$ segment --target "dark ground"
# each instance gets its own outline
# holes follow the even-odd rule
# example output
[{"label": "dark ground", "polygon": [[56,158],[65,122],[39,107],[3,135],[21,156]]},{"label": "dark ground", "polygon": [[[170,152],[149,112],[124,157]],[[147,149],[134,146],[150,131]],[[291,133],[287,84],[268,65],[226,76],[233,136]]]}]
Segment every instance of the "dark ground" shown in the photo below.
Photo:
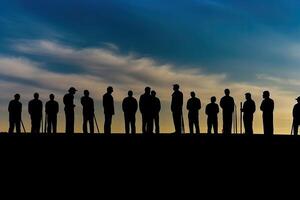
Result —
[{"label": "dark ground", "polygon": [[[31,182],[45,190],[50,194],[53,188],[66,192],[68,187],[73,195],[84,187],[97,193],[105,191],[112,197],[128,193],[141,197],[136,191],[143,191],[141,196],[147,196],[151,194],[156,194],[155,199],[161,199],[160,190],[166,194],[166,200],[170,193],[175,194],[182,191],[186,195],[192,191],[200,195],[199,191],[206,191],[201,185],[211,188],[229,188],[226,193],[231,194],[245,190],[244,196],[255,190],[251,187],[261,188],[264,192],[271,182],[276,186],[282,186],[299,180],[296,175],[300,168],[299,162],[300,158],[300,137],[288,136],[280,136],[266,137],[262,135],[256,135],[252,137],[247,137],[243,135],[221,136],[210,136],[204,135],[196,136],[184,135],[180,136],[168,135],[158,135],[148,136],[140,135],[130,136],[119,134],[107,136],[103,135],[85,135],[81,134],[71,135],[60,134],[56,135],[16,135],[0,134],[0,171],[1,177],[8,176],[5,180],[6,185],[14,187],[14,185],[31,187]],[[105,188],[116,189],[123,189],[123,193],[118,190],[111,191]],[[209,195],[224,195],[217,192],[213,192]],[[270,186],[270,192],[274,193],[274,188]],[[105,187],[99,186],[104,183]]]}]

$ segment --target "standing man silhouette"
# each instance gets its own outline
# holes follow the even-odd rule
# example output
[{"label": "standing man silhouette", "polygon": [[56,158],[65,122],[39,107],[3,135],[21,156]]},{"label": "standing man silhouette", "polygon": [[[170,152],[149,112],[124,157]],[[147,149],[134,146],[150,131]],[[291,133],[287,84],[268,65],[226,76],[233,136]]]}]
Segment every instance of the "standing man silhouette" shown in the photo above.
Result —
[{"label": "standing man silhouette", "polygon": [[90,131],[91,134],[95,133],[94,132],[94,100],[89,96],[90,94],[88,90],[84,90],[84,95],[81,99],[81,103],[83,107],[83,133],[86,134],[88,133],[87,127],[87,123],[89,123]]},{"label": "standing man silhouette", "polygon": [[223,110],[223,134],[228,135],[230,135],[232,132],[232,117],[234,110],[234,100],[230,95],[230,91],[229,89],[225,89],[224,94],[225,92],[225,96],[221,98],[220,105]]},{"label": "standing man silhouette", "polygon": [[122,103],[122,108],[124,113],[125,125],[125,130],[126,134],[129,134],[130,132],[130,126],[131,128],[131,133],[134,134],[136,133],[136,127],[135,123],[136,121],[136,117],[135,117],[138,107],[137,101],[133,96],[133,92],[131,91],[128,92],[128,97],[125,98]]},{"label": "standing man silhouette", "polygon": [[55,98],[54,94],[50,94],[49,98],[51,99],[46,103],[45,108],[46,115],[47,121],[47,133],[50,134],[51,132],[51,130],[53,134],[57,133],[57,115],[59,111],[59,106],[58,102],[54,100]]},{"label": "standing man silhouette", "polygon": [[294,106],[293,111],[293,129],[294,135],[298,135],[298,128],[300,124],[300,96],[295,100],[297,100],[297,104]]},{"label": "standing man silhouette", "polygon": [[158,134],[160,133],[159,116],[159,115],[161,108],[161,103],[159,98],[157,97],[156,96],[156,91],[152,90],[154,91],[151,91],[152,101],[152,113],[153,111],[152,115],[153,119],[152,120],[152,125],[154,120],[155,128],[155,133]]},{"label": "standing man silhouette", "polygon": [[34,99],[29,102],[28,106],[28,110],[31,117],[31,133],[36,134],[40,133],[41,123],[42,119],[43,105],[41,100],[39,100],[39,95],[38,93],[34,93]]},{"label": "standing man silhouette", "polygon": [[263,113],[263,120],[264,134],[268,136],[272,136],[274,133],[273,117],[274,107],[274,101],[270,98],[270,94],[269,91],[265,91],[264,90],[263,95],[264,100],[262,101],[261,106],[260,108]]},{"label": "standing man silhouette", "polygon": [[246,100],[243,105],[243,108],[241,110],[243,113],[243,119],[245,131],[246,136],[247,135],[253,135],[253,116],[256,110],[256,106],[254,101],[253,101],[250,93],[246,93],[245,96]]},{"label": "standing man silhouette", "polygon": [[15,126],[16,128],[16,133],[19,134],[21,133],[21,121],[22,107],[22,103],[18,100],[20,100],[20,96],[19,94],[15,94],[14,96],[14,100],[10,101],[8,108],[9,114],[9,133],[13,133],[14,131]]},{"label": "standing man silhouette", "polygon": [[213,126],[214,132],[214,134],[217,135],[218,133],[218,119],[219,107],[217,103],[216,105],[216,97],[214,96],[212,97],[211,98],[211,103],[206,106],[206,112],[205,110],[207,117],[207,123],[208,131],[207,131],[210,136],[211,132],[211,130]]},{"label": "standing man silhouette", "polygon": [[152,106],[151,87],[146,87],[145,89],[145,93],[141,95],[139,101],[139,105],[140,111],[142,115],[142,133],[144,134],[148,134],[153,132],[153,129]]},{"label": "standing man silhouette", "polygon": [[201,102],[199,98],[197,98],[195,92],[191,92],[191,98],[188,100],[187,105],[187,109],[189,112],[188,111],[189,124],[190,134],[194,134],[194,127],[195,125],[196,133],[196,134],[200,134],[199,121],[199,111],[201,108]]},{"label": "standing man silhouette", "polygon": [[183,94],[180,90],[179,92],[180,87],[178,84],[174,84],[173,87],[173,91],[174,91],[172,95],[171,109],[173,117],[173,119],[175,130],[175,134],[180,135],[182,132],[182,116],[183,98]]},{"label": "standing man silhouette", "polygon": [[63,101],[65,106],[64,111],[65,109],[66,127],[65,133],[66,132],[68,134],[73,134],[74,132],[74,123],[75,119],[74,112],[75,105],[74,104],[74,95],[75,95],[77,90],[73,87],[71,87],[68,92],[70,92],[64,96]]},{"label": "standing man silhouette", "polygon": [[103,104],[105,117],[104,128],[104,134],[111,134],[111,131],[112,117],[115,113],[114,108],[114,100],[112,95],[113,91],[113,89],[110,85],[107,89],[107,93],[103,95]]}]

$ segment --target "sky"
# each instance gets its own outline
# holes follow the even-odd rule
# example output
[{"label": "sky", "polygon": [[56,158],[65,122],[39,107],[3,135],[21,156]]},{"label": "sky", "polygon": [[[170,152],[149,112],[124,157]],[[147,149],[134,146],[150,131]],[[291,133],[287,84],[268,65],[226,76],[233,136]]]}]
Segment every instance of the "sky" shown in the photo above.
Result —
[{"label": "sky", "polygon": [[[300,59],[300,15],[299,10],[300,2],[296,0],[254,0],[248,1],[230,0],[59,0],[2,0],[0,4],[0,92],[0,131],[7,131],[8,127],[7,105],[15,93],[20,93],[23,106],[23,118],[28,130],[30,126],[27,105],[34,92],[39,92],[43,101],[47,101],[49,93],[54,93],[59,102],[71,85],[79,90],[76,96],[76,131],[81,133],[82,109],[79,101],[84,89],[89,89],[95,101],[100,129],[103,133],[103,110],[101,100],[107,86],[113,86],[116,110],[112,132],[124,132],[123,114],[120,105],[128,90],[132,89],[137,100],[146,85],[157,91],[164,107],[161,113],[162,132],[173,132],[170,108],[170,99],[172,92],[172,84],[180,83],[186,102],[191,91],[195,91],[202,103],[200,118],[202,132],[206,132],[206,117],[203,111],[211,96],[215,95],[219,102],[225,88],[230,88],[238,108],[246,92],[251,92],[257,106],[254,125],[255,132],[262,132],[262,117],[259,109],[263,90],[269,90],[275,102],[275,133],[289,133],[291,125],[291,111],[296,97],[300,95],[298,91],[300,84],[298,79]],[[63,105],[60,105],[59,130],[64,131],[64,120]],[[138,131],[140,131],[140,114],[138,113]],[[220,120],[219,131],[221,131],[222,121]]]}]

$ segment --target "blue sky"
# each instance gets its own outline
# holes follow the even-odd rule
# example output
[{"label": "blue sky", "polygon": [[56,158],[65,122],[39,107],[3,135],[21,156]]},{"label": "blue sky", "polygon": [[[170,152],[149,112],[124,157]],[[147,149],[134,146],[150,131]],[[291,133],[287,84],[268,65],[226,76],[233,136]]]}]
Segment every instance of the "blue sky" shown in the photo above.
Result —
[{"label": "blue sky", "polygon": [[[206,77],[227,76],[222,81],[229,84],[236,84],[240,83],[262,87],[271,87],[296,94],[299,85],[297,81],[300,61],[300,2],[296,0],[254,0],[248,1],[230,0],[85,0],[11,0],[0,2],[0,55],[4,58],[18,58],[34,64],[37,69],[45,70],[50,73],[56,73],[70,75],[90,75],[91,66],[84,67],[82,61],[74,62],[69,59],[72,51],[77,55],[90,56],[95,49],[101,49],[101,56],[112,56],[128,63],[139,63],[138,59],[146,59],[147,66],[153,64],[159,68],[170,64],[172,73],[177,70],[200,70]],[[9,74],[0,74],[0,80],[7,82],[16,82],[31,86],[41,86],[41,82],[32,82],[21,75],[16,77]],[[148,77],[142,74],[137,74],[133,80],[144,81],[144,84],[160,83],[154,76]],[[129,84],[123,75],[110,74],[111,82],[116,84],[120,79]],[[116,62],[107,62],[100,65],[101,70],[108,68]],[[52,52],[53,48],[63,53],[59,55]],[[86,62],[88,66],[94,64]]]}]

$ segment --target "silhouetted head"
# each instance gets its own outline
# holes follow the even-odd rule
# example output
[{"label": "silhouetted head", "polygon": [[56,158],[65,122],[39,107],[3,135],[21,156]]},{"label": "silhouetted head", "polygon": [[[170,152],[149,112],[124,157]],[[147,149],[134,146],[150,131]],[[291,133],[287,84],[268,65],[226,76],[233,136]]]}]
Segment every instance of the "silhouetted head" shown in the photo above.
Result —
[{"label": "silhouetted head", "polygon": [[68,89],[69,93],[74,94],[75,94],[77,90],[73,87],[70,87],[69,91]]},{"label": "silhouetted head", "polygon": [[196,95],[195,92],[191,92],[190,94],[193,99]]},{"label": "silhouetted head", "polygon": [[268,91],[264,91],[263,94],[263,98],[265,99],[270,97],[270,92]]},{"label": "silhouetted head", "polygon": [[19,101],[20,99],[20,94],[15,94],[14,97],[15,100]]},{"label": "silhouetted head", "polygon": [[145,94],[150,94],[151,92],[151,88],[150,87],[146,87],[145,90]]},{"label": "silhouetted head", "polygon": [[35,100],[39,99],[39,94],[38,93],[34,93],[34,99],[37,99]]},{"label": "silhouetted head", "polygon": [[297,102],[300,103],[300,96],[296,98]]},{"label": "silhouetted head", "polygon": [[152,90],[154,91],[151,91],[151,96],[155,97],[156,95],[156,91]]},{"label": "silhouetted head", "polygon": [[113,92],[113,87],[109,86],[107,89],[107,93],[112,94]]},{"label": "silhouetted head", "polygon": [[229,89],[225,89],[224,92],[226,96],[229,96],[230,94],[230,90]]},{"label": "silhouetted head", "polygon": [[211,98],[211,103],[215,103],[216,101],[216,97],[214,96],[212,97]]},{"label": "silhouetted head", "polygon": [[84,90],[84,95],[85,97],[89,97],[89,93],[90,94],[88,90]]},{"label": "silhouetted head", "polygon": [[251,93],[247,93],[246,92],[245,97],[247,100],[251,100]]},{"label": "silhouetted head", "polygon": [[128,96],[131,97],[133,96],[133,91],[129,90],[131,91],[128,91]]},{"label": "silhouetted head", "polygon": [[55,95],[54,94],[50,94],[49,96],[50,100],[54,101],[53,100],[55,99]]},{"label": "silhouetted head", "polygon": [[178,84],[174,84],[173,86],[173,90],[176,91],[178,91],[180,87]]}]

